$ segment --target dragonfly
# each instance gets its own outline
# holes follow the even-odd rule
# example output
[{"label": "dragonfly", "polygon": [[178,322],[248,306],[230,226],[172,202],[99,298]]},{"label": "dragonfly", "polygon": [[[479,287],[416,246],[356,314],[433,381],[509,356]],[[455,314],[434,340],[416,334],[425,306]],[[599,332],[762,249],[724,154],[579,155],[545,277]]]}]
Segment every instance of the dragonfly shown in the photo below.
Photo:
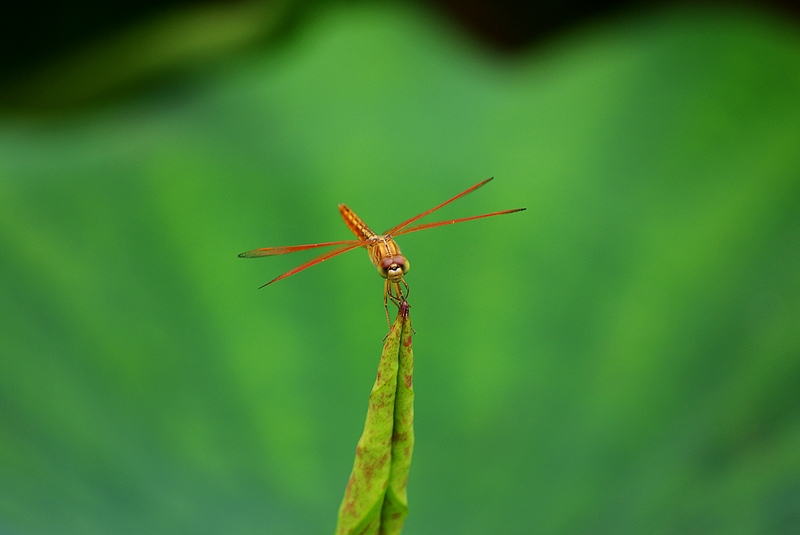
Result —
[{"label": "dragonfly", "polygon": [[401,235],[453,224],[523,211],[527,208],[505,210],[461,218],[414,225],[418,220],[471,193],[491,181],[493,176],[474,185],[455,196],[430,209],[423,212],[379,234],[371,230],[362,219],[345,204],[337,205],[344,222],[357,239],[300,245],[262,248],[247,251],[237,255],[241,258],[254,258],[281,255],[312,249],[337,246],[331,250],[311,259],[263,284],[260,288],[270,285],[351,250],[361,247],[366,249],[372,262],[379,274],[384,280],[384,305],[387,321],[391,325],[387,304],[390,300],[399,307],[405,303],[410,289],[403,276],[409,271],[410,263],[402,253],[394,238]]}]

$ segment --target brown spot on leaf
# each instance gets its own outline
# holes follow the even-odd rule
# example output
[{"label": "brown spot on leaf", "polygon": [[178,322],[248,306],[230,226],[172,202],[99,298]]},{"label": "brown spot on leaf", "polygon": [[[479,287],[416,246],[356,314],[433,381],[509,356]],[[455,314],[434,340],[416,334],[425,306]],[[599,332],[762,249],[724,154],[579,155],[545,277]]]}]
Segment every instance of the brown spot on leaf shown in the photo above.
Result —
[{"label": "brown spot on leaf", "polygon": [[344,504],[343,507],[343,511],[354,516],[356,515],[355,503],[356,501],[355,497],[352,496],[353,492],[353,487],[355,483],[355,476],[351,474],[346,487]]},{"label": "brown spot on leaf", "polygon": [[392,440],[395,442],[399,442],[406,441],[408,438],[408,434],[409,433],[405,432],[400,433],[395,430],[393,434]]},{"label": "brown spot on leaf", "polygon": [[380,458],[371,461],[368,456],[361,466],[361,472],[363,473],[364,479],[368,482],[374,478],[374,474],[376,470],[380,470],[389,460],[389,452],[383,454]]}]

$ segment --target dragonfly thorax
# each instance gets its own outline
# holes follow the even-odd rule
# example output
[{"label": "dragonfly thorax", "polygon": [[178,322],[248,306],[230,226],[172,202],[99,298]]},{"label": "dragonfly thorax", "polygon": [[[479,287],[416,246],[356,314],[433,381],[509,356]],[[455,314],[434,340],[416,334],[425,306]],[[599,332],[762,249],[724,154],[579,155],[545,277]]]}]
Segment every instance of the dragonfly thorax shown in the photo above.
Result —
[{"label": "dragonfly thorax", "polygon": [[396,242],[389,235],[374,235],[370,237],[366,246],[371,260],[381,276],[393,283],[398,283],[403,280],[403,275],[409,270],[409,262],[402,254]]}]

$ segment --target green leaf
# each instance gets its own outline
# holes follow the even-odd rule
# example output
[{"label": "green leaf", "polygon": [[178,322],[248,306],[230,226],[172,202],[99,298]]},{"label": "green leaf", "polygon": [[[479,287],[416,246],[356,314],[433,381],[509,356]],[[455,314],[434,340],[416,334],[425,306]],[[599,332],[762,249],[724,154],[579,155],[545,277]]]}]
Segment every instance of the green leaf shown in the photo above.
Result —
[{"label": "green leaf", "polygon": [[412,335],[408,306],[404,302],[386,339],[379,363],[377,377],[370,395],[365,427],[356,449],[356,458],[340,509],[336,534],[400,534],[408,511],[406,485],[413,449],[413,391],[412,384],[413,368]]}]

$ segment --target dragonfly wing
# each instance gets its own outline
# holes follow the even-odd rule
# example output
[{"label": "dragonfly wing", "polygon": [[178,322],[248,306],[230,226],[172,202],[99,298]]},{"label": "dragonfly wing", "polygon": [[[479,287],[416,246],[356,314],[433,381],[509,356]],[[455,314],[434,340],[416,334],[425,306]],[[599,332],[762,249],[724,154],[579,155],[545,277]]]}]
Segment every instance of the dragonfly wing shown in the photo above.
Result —
[{"label": "dragonfly wing", "polygon": [[244,252],[239,254],[238,257],[243,258],[255,258],[267,256],[280,255],[316,248],[338,245],[360,245],[361,242],[357,240],[345,240],[347,241],[326,242],[326,243],[300,245],[294,246],[289,246],[262,248]]},{"label": "dragonfly wing", "polygon": [[480,182],[455,196],[436,206],[400,224],[385,232],[384,235],[396,235],[400,233],[399,231],[418,220],[454,201],[472,192],[481,187],[493,179],[493,177],[492,177]]},{"label": "dragonfly wing", "polygon": [[351,240],[346,245],[320,255],[304,263],[260,286],[261,288],[288,277],[331,258],[363,245],[363,242]]},{"label": "dragonfly wing", "polygon": [[496,212],[450,220],[428,223],[405,228],[394,232],[393,236],[397,236],[426,229],[479,219],[500,215],[508,214],[526,210],[526,208],[520,208],[518,209],[505,210]]}]

